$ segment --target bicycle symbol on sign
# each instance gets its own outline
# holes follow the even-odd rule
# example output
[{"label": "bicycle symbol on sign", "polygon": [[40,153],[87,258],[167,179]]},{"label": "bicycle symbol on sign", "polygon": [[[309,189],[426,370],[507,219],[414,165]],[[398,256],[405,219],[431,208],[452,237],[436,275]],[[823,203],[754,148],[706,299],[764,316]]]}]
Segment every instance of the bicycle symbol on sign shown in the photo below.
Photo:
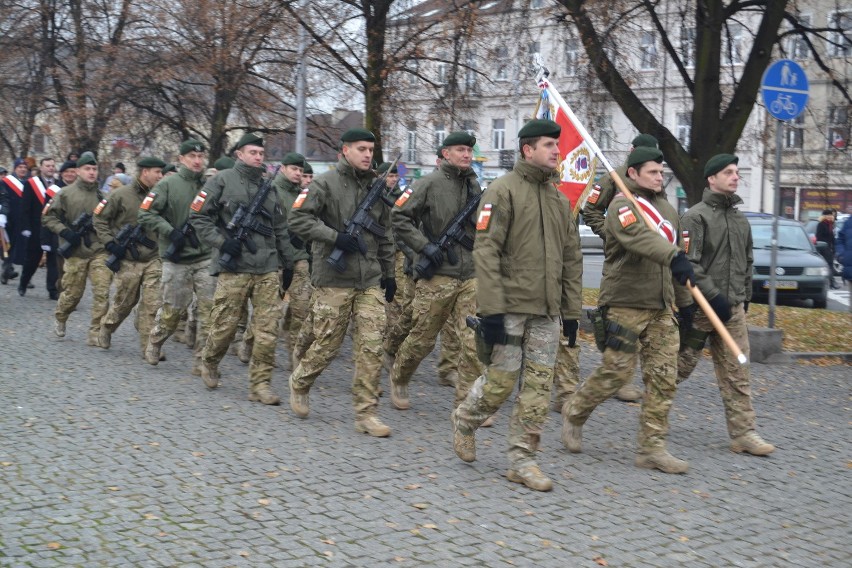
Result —
[{"label": "bicycle symbol on sign", "polygon": [[798,106],[790,99],[792,99],[791,95],[784,95],[779,93],[776,99],[770,105],[770,109],[774,115],[780,114],[782,110],[787,114],[794,116],[798,113]]}]

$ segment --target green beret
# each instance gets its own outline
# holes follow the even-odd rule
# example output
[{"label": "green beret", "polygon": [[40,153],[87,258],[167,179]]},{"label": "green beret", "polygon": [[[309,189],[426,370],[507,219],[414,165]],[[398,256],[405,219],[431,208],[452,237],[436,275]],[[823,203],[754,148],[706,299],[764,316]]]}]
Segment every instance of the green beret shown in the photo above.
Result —
[{"label": "green beret", "polygon": [[373,133],[366,129],[362,128],[352,128],[343,133],[341,137],[341,142],[345,143],[363,141],[375,142],[375,137]]},{"label": "green beret", "polygon": [[636,167],[649,161],[653,161],[659,163],[663,163],[663,153],[658,149],[645,146],[639,146],[632,151],[628,157],[627,162],[627,167]]},{"label": "green beret", "polygon": [[310,164],[306,161],[304,162],[303,173],[306,174],[313,174],[313,170]]},{"label": "green beret", "polygon": [[476,144],[476,138],[472,135],[465,131],[455,131],[446,136],[442,144],[442,148],[446,148],[452,146],[460,145],[472,147]]},{"label": "green beret", "polygon": [[[392,163],[389,162],[383,162],[377,169],[378,173],[383,173],[387,172]],[[398,173],[397,165],[395,165],[390,169],[390,173],[394,174]]]},{"label": "green beret", "polygon": [[240,138],[234,147],[235,150],[241,149],[243,147],[247,145],[252,145],[262,147],[264,146],[264,139],[252,133],[246,133]]},{"label": "green beret", "polygon": [[92,153],[86,152],[78,159],[76,163],[76,167],[87,165],[97,165],[96,159]]},{"label": "green beret", "polygon": [[549,120],[534,119],[526,123],[517,134],[519,139],[527,138],[546,137],[558,139],[561,133],[561,128],[556,122]]},{"label": "green beret", "polygon": [[294,152],[288,152],[283,158],[281,162],[282,165],[293,165],[303,167],[306,162],[304,156],[298,153]]},{"label": "green beret", "polygon": [[632,140],[631,144],[634,148],[642,146],[643,147],[647,147],[658,148],[658,140],[650,134],[639,134]]},{"label": "green beret", "polygon": [[225,156],[218,158],[214,163],[213,167],[220,171],[233,168],[235,164],[235,159]]},{"label": "green beret", "polygon": [[162,173],[164,174],[177,171],[177,167],[173,164],[169,163],[162,169]]},{"label": "green beret", "polygon": [[166,166],[166,162],[155,157],[144,157],[136,161],[137,167],[142,168],[163,168]]},{"label": "green beret", "polygon": [[199,141],[195,139],[190,138],[180,144],[179,150],[179,154],[182,155],[188,154],[188,153],[193,151],[198,152],[204,152],[206,149],[204,145]]},{"label": "green beret", "polygon": [[729,165],[738,163],[738,157],[732,154],[726,154],[718,154],[710,158],[707,162],[704,169],[704,178],[714,175]]}]

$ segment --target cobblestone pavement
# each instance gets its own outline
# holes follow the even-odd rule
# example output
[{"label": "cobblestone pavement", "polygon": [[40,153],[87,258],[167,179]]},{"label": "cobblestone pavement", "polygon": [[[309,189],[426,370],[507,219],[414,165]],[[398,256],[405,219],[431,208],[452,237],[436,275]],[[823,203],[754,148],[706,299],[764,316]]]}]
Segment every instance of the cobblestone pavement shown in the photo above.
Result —
[{"label": "cobblestone pavement", "polygon": [[[40,288],[19,299],[12,285],[0,288],[0,566],[600,566],[850,566],[850,366],[754,366],[752,370],[760,432],[779,449],[768,459],[734,454],[729,450],[719,394],[707,358],[679,392],[672,413],[670,449],[691,464],[689,474],[674,477],[633,466],[638,406],[609,400],[586,423],[583,454],[573,455],[561,448],[558,415],[552,413],[542,441],[540,465],[556,481],[553,493],[537,493],[505,480],[505,439],[509,408],[501,409],[495,428],[478,432],[478,461],[468,466],[454,456],[449,425],[452,391],[436,385],[435,354],[425,361],[412,382],[412,410],[396,412],[383,397],[379,413],[394,430],[390,439],[376,439],[354,432],[349,387],[352,369],[349,339],[341,355],[318,380],[308,420],[295,419],[286,405],[270,407],[248,402],[247,368],[231,355],[222,362],[223,385],[212,393],[188,373],[191,352],[182,345],[166,343],[167,361],[154,368],[142,362],[130,317],[115,334],[109,352],[85,346],[88,296],[69,321],[67,336],[62,341],[52,334],[52,303]],[[581,370],[587,376],[601,358],[585,343]],[[285,396],[286,373],[278,369],[272,385]]]}]

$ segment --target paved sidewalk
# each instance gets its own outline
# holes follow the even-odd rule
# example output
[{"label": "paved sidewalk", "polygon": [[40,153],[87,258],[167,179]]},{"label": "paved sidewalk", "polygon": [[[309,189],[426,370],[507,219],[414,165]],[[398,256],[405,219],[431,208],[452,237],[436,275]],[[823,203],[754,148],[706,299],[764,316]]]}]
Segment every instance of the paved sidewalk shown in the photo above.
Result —
[{"label": "paved sidewalk", "polygon": [[[311,392],[312,413],[306,421],[295,418],[286,405],[271,408],[247,401],[247,367],[230,355],[222,363],[223,386],[211,393],[189,372],[190,352],[185,346],[166,343],[167,361],[154,368],[142,362],[131,320],[116,331],[110,351],[84,346],[89,296],[69,321],[67,337],[61,340],[52,334],[52,303],[40,288],[19,299],[12,285],[0,289],[0,566],[539,566],[848,566],[852,555],[850,540],[850,366],[756,365],[751,369],[761,434],[779,448],[769,459],[730,453],[720,398],[708,359],[679,391],[672,413],[670,450],[690,462],[690,473],[677,477],[633,467],[638,406],[608,400],[585,426],[584,454],[567,454],[559,440],[559,416],[552,413],[542,441],[540,465],[555,480],[554,492],[541,494],[506,481],[505,437],[509,408],[501,409],[495,428],[478,432],[478,461],[468,466],[454,456],[449,425],[452,390],[436,386],[434,354],[425,361],[412,383],[412,410],[393,411],[384,397],[379,412],[394,431],[390,439],[376,439],[354,432],[349,388],[352,370],[350,341]],[[583,345],[582,371],[587,376],[601,359],[592,346]],[[286,373],[277,369],[272,385],[286,398]]]}]

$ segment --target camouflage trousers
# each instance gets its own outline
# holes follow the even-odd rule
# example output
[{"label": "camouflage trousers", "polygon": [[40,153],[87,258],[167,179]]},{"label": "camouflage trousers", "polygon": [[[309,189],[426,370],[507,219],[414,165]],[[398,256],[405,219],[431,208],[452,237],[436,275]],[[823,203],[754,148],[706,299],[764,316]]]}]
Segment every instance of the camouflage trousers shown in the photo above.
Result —
[{"label": "camouflage trousers", "polygon": [[91,318],[88,333],[88,341],[96,345],[102,319],[109,309],[109,291],[113,273],[106,267],[105,262],[108,256],[106,252],[100,252],[89,258],[72,257],[65,260],[63,273],[60,286],[62,291],[55,309],[55,317],[57,321],[66,322],[71,314],[76,308],[84,293],[87,276],[91,284],[93,296]]},{"label": "camouflage trousers", "polygon": [[386,304],[386,315],[387,319],[384,346],[384,350],[391,355],[395,355],[411,329],[412,321],[411,304],[414,298],[415,290],[415,283],[411,276],[404,273],[405,254],[397,250],[395,258],[395,277],[398,287],[393,301]]},{"label": "camouflage trousers", "polygon": [[312,290],[312,286],[310,282],[310,275],[309,264],[307,260],[299,260],[294,263],[294,276],[291,284],[287,292],[289,300],[286,314],[284,318],[285,344],[289,353],[293,353],[293,344],[303,324],[309,315]]},{"label": "camouflage trousers", "polygon": [[317,288],[314,293],[313,316],[313,333],[314,339],[290,377],[291,384],[296,391],[302,393],[308,392],[319,375],[338,354],[351,318],[355,323],[353,337],[354,369],[352,384],[353,399],[356,416],[361,417],[375,415],[377,410],[382,358],[382,332],[385,328],[384,291],[375,286],[364,290],[324,287]]},{"label": "camouflage trousers", "polygon": [[[447,319],[442,326],[440,334],[440,349],[439,360],[437,369],[439,378],[458,383],[457,378],[461,373],[460,368],[461,358],[466,356],[467,349],[462,346],[461,332],[468,330],[465,321],[465,316],[475,313],[475,311],[462,315],[460,320],[455,322],[453,318]],[[474,352],[474,359],[479,369],[473,378],[482,374],[483,368]],[[466,396],[466,391],[461,397]],[[474,310],[477,306],[474,302]]]},{"label": "camouflage trousers", "polygon": [[190,264],[181,264],[165,261],[162,265],[162,306],[157,312],[149,337],[149,341],[161,345],[174,333],[183,317],[187,317],[187,326],[192,313],[190,308],[193,304],[196,308],[198,321],[196,341],[193,348],[196,367],[200,363],[201,351],[208,337],[210,314],[213,303],[213,296],[216,286],[216,278],[209,274],[211,259],[206,259]]},{"label": "camouflage trousers", "polygon": [[314,307],[316,300],[316,289],[313,288],[309,304],[309,310],[307,316],[301,326],[298,333],[292,343],[291,357],[296,362],[301,360],[314,340]]},{"label": "camouflage trousers", "polygon": [[649,452],[664,449],[669,426],[668,417],[676,390],[677,356],[679,337],[676,321],[670,309],[651,310],[622,307],[609,307],[606,319],[636,334],[638,338],[635,352],[617,351],[610,347],[606,348],[602,355],[602,364],[583,382],[570,399],[568,412],[563,414],[563,419],[577,425],[584,424],[595,408],[613,395],[624,385],[631,381],[638,360],[641,364],[645,393],[642,401],[638,442],[639,452]]},{"label": "camouflage trousers", "polygon": [[208,337],[202,352],[202,361],[209,367],[217,368],[228,349],[244,311],[247,299],[251,300],[253,309],[252,320],[254,343],[249,369],[250,387],[254,392],[259,386],[270,384],[274,365],[280,315],[279,279],[277,272],[259,274],[223,272],[219,274],[211,311]]},{"label": "camouflage trousers", "polygon": [[567,338],[560,336],[559,345],[556,361],[554,380],[554,394],[556,403],[560,408],[575,391],[580,381],[580,373],[579,364],[580,348],[577,344],[573,347],[569,347],[569,342]]},{"label": "camouflage trousers", "polygon": [[507,335],[523,337],[522,345],[494,345],[491,364],[475,382],[457,410],[460,430],[474,432],[487,418],[494,414],[512,393],[516,383],[520,380],[517,398],[509,421],[508,452],[509,461],[514,469],[534,464],[542,430],[547,418],[561,325],[558,317],[537,316],[522,314],[505,314],[505,327]]},{"label": "camouflage trousers", "polygon": [[161,288],[162,261],[158,258],[145,262],[139,262],[125,259],[121,261],[120,269],[114,276],[115,287],[111,306],[101,323],[110,333],[114,332],[137,305],[137,329],[143,355],[147,345],[150,332],[153,326],[156,315],[162,301]]},{"label": "camouflage trousers", "polygon": [[[730,437],[735,438],[755,429],[756,416],[752,405],[749,367],[740,365],[735,355],[731,353],[719,335],[713,331],[713,326],[702,310],[695,314],[693,326],[697,331],[710,332],[710,347],[717,381],[725,409],[727,426]],[[742,304],[732,307],[732,317],[725,325],[734,340],[746,356],[749,357],[749,345],[745,311]],[[694,369],[702,355],[702,351],[683,346],[679,354],[678,363],[678,383],[687,379]]]},{"label": "camouflage trousers", "polygon": [[408,384],[422,360],[433,350],[440,330],[448,323],[455,329],[461,345],[461,349],[457,360],[459,374],[456,385],[456,405],[463,400],[473,383],[482,371],[482,364],[477,360],[474,333],[464,323],[466,316],[476,312],[476,282],[474,278],[463,280],[441,275],[437,275],[428,280],[417,280],[414,298],[411,305],[412,319],[412,329],[398,350],[392,372],[396,383],[404,385]]}]

